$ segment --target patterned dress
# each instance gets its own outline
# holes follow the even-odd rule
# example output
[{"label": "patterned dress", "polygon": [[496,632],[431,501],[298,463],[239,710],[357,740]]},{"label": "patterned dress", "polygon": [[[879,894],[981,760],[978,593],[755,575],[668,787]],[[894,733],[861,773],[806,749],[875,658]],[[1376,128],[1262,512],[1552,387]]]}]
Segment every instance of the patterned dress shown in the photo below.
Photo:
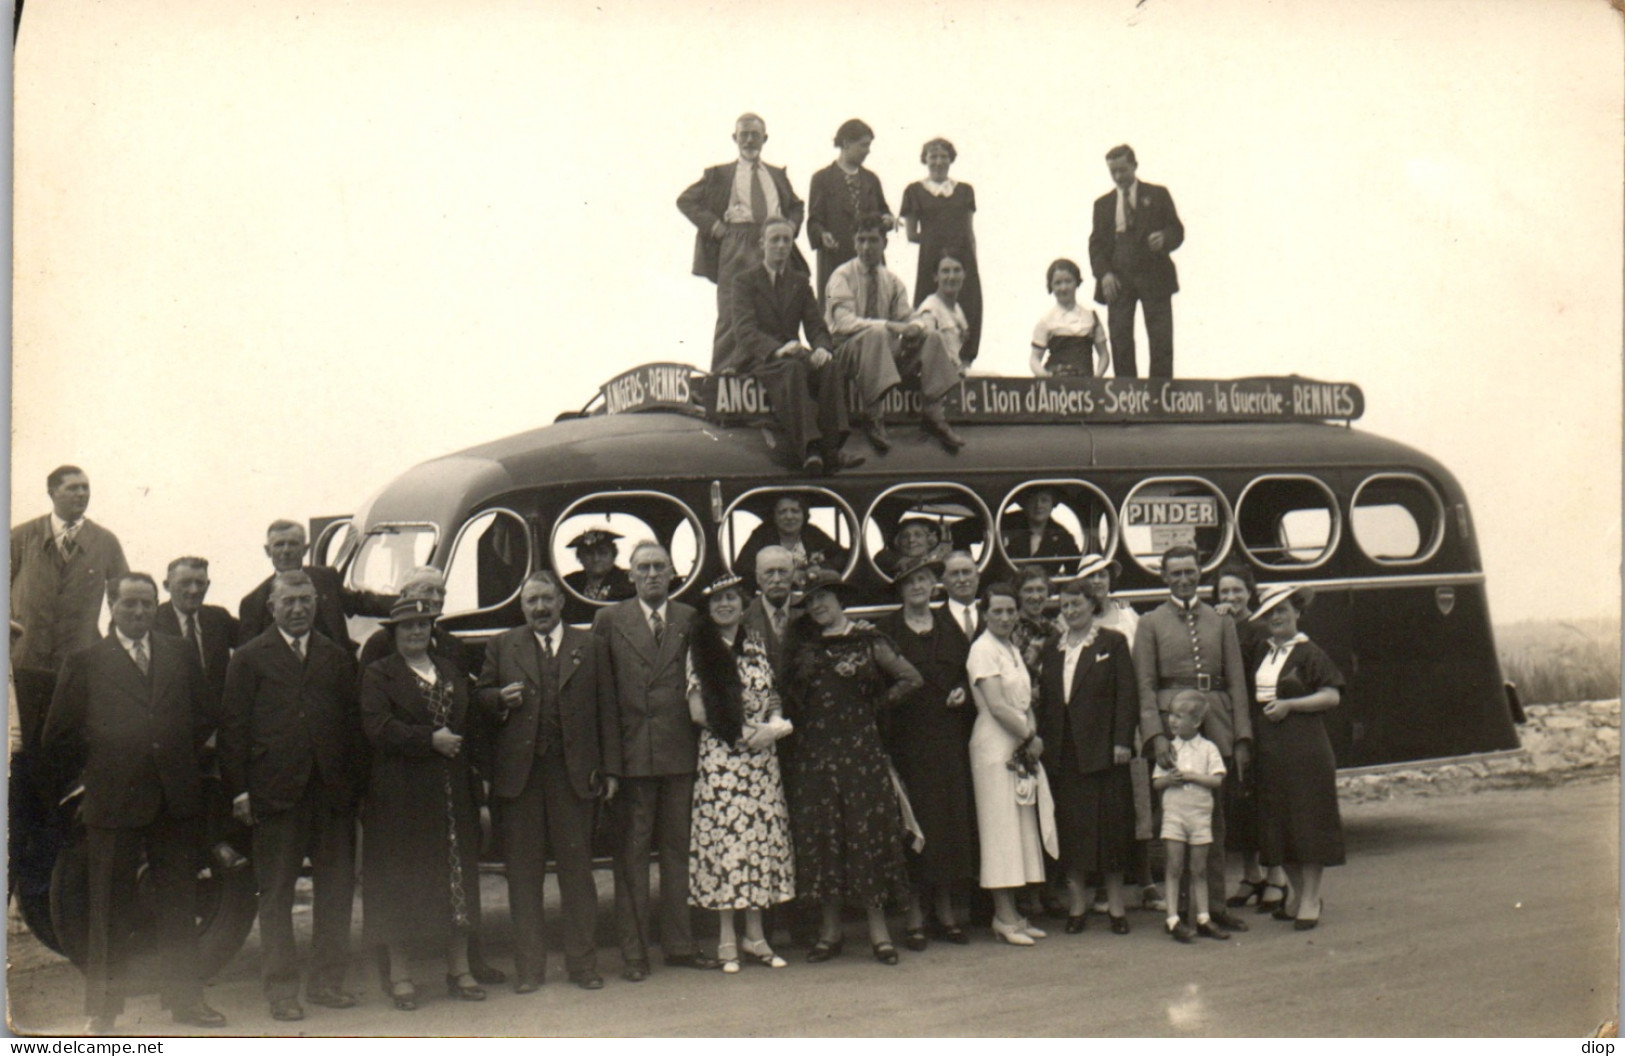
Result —
[{"label": "patterned dress", "polygon": [[902,821],[876,719],[888,683],[874,656],[875,645],[885,639],[878,631],[851,625],[845,634],[825,637],[806,620],[787,683],[796,746],[787,774],[798,896],[817,901],[836,899],[870,908],[907,900],[908,883],[901,839]]},{"label": "patterned dress", "polygon": [[[689,900],[694,905],[713,910],[763,908],[791,900],[795,895],[793,855],[789,831],[790,823],[774,744],[758,750],[723,743],[706,728],[700,732],[699,761],[694,790],[689,867]],[[755,631],[741,630],[738,669],[743,688],[744,724],[764,721],[780,702],[763,640]],[[690,667],[688,689],[691,694],[699,692],[699,681]]]}]

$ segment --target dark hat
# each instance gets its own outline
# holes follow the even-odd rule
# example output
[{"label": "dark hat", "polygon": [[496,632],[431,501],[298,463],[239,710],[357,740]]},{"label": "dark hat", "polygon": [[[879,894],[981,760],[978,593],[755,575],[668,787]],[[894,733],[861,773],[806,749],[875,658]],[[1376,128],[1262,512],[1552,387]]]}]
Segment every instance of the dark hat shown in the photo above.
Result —
[{"label": "dark hat", "polygon": [[569,542],[568,546],[573,549],[594,548],[602,545],[611,544],[616,540],[623,538],[622,535],[604,527],[595,527],[581,533]]},{"label": "dark hat", "polygon": [[1113,581],[1120,577],[1122,570],[1120,563],[1101,554],[1091,554],[1083,558],[1075,575],[1076,579],[1091,575],[1103,570],[1108,570]]},{"label": "dark hat", "polygon": [[851,588],[838,571],[820,566],[809,568],[806,582],[792,597],[792,603],[799,604],[812,595],[820,591],[827,590],[832,591],[844,600]]},{"label": "dark hat", "polygon": [[429,598],[416,597],[398,600],[392,607],[388,617],[379,622],[385,625],[392,625],[426,619],[432,621],[440,618],[442,611],[440,604]]},{"label": "dark hat", "polygon": [[945,570],[945,563],[942,559],[928,554],[916,557],[906,558],[900,563],[895,572],[893,582],[894,586],[899,587],[906,580],[919,571],[927,570],[940,580]]},{"label": "dark hat", "polygon": [[1288,584],[1277,584],[1263,589],[1259,606],[1250,619],[1259,620],[1265,617],[1269,611],[1278,606],[1288,598],[1296,596],[1295,605],[1300,612],[1304,611],[1313,597],[1312,591],[1305,587]]},{"label": "dark hat", "polygon": [[710,598],[720,593],[730,590],[735,590],[743,594],[742,577],[732,573],[728,573],[721,576],[703,589],[701,593],[703,597]]}]

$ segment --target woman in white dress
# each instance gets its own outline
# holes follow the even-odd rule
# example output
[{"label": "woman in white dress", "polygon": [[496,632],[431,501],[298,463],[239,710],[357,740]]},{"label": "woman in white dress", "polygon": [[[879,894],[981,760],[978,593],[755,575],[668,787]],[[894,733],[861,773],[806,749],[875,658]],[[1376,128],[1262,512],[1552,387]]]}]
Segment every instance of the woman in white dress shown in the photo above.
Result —
[{"label": "woman in white dress", "polygon": [[989,586],[984,593],[986,631],[972,644],[966,667],[978,712],[970,742],[970,758],[980,840],[980,885],[991,892],[995,909],[993,933],[1011,945],[1030,946],[1046,933],[1031,925],[1017,910],[1015,896],[1025,884],[1042,882],[1045,877],[1038,802],[1043,776],[1035,761],[1042,751],[1033,707],[1030,675],[1012,635],[1018,621],[1019,606],[1016,589],[1006,582]]},{"label": "woman in white dress", "polygon": [[944,252],[937,265],[935,276],[935,292],[926,297],[915,311],[912,320],[940,336],[945,349],[959,367],[961,375],[965,370],[962,354],[969,329],[967,317],[959,299],[966,280],[966,269],[957,250],[949,249]]}]

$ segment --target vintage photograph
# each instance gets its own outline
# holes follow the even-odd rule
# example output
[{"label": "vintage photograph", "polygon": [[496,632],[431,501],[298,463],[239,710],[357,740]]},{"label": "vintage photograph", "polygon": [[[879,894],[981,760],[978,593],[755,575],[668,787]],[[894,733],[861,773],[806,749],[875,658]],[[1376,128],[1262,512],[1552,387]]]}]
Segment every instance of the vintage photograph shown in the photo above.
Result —
[{"label": "vintage photograph", "polygon": [[1082,0],[830,2],[70,2],[18,1],[14,20],[6,1026],[27,1036],[881,1037],[1586,1037],[1618,1029],[1621,365],[1625,292],[1620,12],[1603,0]]}]

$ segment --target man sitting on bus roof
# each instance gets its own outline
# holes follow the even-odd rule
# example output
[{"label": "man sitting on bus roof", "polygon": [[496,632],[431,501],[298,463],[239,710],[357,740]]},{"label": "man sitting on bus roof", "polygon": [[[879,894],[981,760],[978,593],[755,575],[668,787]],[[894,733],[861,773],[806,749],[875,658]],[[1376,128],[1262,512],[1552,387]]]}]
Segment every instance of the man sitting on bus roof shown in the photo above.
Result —
[{"label": "man sitting on bus roof", "polygon": [[838,341],[837,356],[845,374],[856,381],[863,399],[865,433],[876,452],[884,454],[891,448],[884,421],[883,397],[901,382],[901,371],[918,376],[923,401],[921,426],[953,454],[964,446],[964,440],[948,425],[943,407],[946,395],[960,380],[959,365],[943,344],[940,335],[912,322],[913,308],[903,283],[882,264],[886,240],[882,218],[871,213],[858,219],[854,242],[858,256],[834,270],[827,287],[827,324]]},{"label": "man sitting on bus roof", "polygon": [[[861,464],[864,459],[841,450],[849,431],[842,374],[833,361],[831,340],[805,275],[789,266],[795,225],[781,218],[773,218],[764,225],[762,235],[763,264],[737,275],[732,303],[738,370],[757,379],[767,393],[784,440],[778,447],[785,464],[817,475]],[[810,348],[799,339],[803,331]]]}]

